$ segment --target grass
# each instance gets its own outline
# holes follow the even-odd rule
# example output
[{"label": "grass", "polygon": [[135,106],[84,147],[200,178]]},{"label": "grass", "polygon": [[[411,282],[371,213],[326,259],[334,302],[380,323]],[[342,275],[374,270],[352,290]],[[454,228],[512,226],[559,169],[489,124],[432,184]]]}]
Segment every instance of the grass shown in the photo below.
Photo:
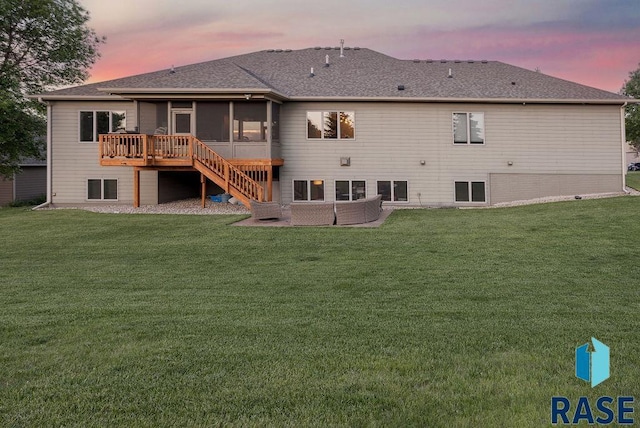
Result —
[{"label": "grass", "polygon": [[[0,209],[0,403],[0,426],[326,426],[549,426],[551,396],[564,395],[576,403],[578,396],[640,396],[640,305],[638,247],[640,198],[622,197],[489,210],[404,210],[393,213],[381,228],[245,228],[229,226],[238,216],[107,215],[71,210],[33,212],[18,208]],[[594,389],[574,377],[574,350],[593,336],[611,346],[612,377]]]},{"label": "grass", "polygon": [[640,171],[631,171],[633,172],[628,172],[626,176],[626,185],[636,190],[640,190]]}]

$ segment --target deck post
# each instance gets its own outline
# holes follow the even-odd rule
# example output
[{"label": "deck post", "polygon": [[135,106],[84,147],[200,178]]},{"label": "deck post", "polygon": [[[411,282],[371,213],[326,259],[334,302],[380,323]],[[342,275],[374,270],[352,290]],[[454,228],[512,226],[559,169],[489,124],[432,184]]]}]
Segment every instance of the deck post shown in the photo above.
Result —
[{"label": "deck post", "polygon": [[144,160],[144,165],[148,165],[149,161],[149,150],[148,146],[149,144],[146,133],[141,136],[142,152],[142,153]]},{"label": "deck post", "polygon": [[134,207],[139,209],[140,205],[140,170],[138,167],[134,167]]},{"label": "deck post", "polygon": [[201,195],[202,201],[201,201],[203,210],[206,206],[206,181],[207,179],[205,175],[201,173]]}]

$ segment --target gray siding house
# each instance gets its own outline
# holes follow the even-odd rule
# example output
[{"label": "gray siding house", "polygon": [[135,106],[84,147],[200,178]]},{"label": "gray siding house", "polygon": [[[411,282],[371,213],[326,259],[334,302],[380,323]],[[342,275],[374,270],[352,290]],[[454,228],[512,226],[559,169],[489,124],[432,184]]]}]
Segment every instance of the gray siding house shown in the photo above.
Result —
[{"label": "gray siding house", "polygon": [[478,206],[550,196],[623,191],[625,164],[624,104],[633,99],[495,61],[447,60],[401,60],[364,48],[317,47],[299,50],[269,50],[40,94],[49,109],[50,202],[61,205],[95,203],[152,204],[197,195],[227,191],[246,204],[250,198],[282,202],[351,200],[381,194],[386,204],[413,206]]},{"label": "gray siding house", "polygon": [[45,195],[47,182],[47,169],[45,161],[38,159],[28,158],[19,163],[20,172],[15,173],[11,179],[4,179],[0,176],[0,206],[16,202],[31,201],[40,198]]}]

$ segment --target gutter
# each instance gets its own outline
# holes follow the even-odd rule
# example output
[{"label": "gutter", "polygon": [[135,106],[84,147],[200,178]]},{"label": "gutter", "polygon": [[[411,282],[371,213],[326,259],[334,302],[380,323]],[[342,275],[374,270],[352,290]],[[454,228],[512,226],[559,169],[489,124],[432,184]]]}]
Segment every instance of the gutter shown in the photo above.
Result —
[{"label": "gutter", "polygon": [[436,97],[396,97],[392,96],[364,97],[355,96],[351,97],[295,96],[291,96],[287,100],[301,102],[314,102],[318,101],[329,102],[399,102],[438,103],[457,103],[480,104],[519,104],[523,105],[534,104],[554,104],[577,105],[621,105],[629,103],[640,103],[640,100],[610,99],[570,99],[516,98],[458,98]]},{"label": "gutter", "polygon": [[[46,201],[43,203],[31,209],[36,210],[46,207],[50,205],[52,201],[52,133],[52,125],[51,120],[52,116],[51,105],[49,102],[46,102],[47,108],[47,149],[46,153],[47,167],[47,180]],[[41,97],[37,101],[45,103]]]},{"label": "gutter", "polygon": [[28,98],[35,99],[41,102],[52,101],[58,101],[56,100],[65,101],[65,100],[72,101],[108,101],[112,100],[117,101],[122,101],[123,97],[112,95],[51,95],[44,94],[40,95],[29,95]]},{"label": "gutter", "polygon": [[620,115],[621,119],[621,128],[622,158],[622,189],[625,194],[631,194],[626,188],[626,175],[627,171],[626,160],[626,140],[625,117],[625,109],[629,102],[625,102],[621,107],[621,111]]}]

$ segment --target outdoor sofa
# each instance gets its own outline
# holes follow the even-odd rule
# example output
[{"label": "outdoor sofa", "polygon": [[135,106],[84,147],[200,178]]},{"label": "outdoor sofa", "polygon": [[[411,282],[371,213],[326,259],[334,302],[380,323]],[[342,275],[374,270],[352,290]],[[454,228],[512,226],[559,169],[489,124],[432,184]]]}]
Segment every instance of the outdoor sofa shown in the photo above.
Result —
[{"label": "outdoor sofa", "polygon": [[291,224],[294,225],[315,226],[328,225],[333,225],[335,221],[334,203],[330,202],[311,202],[307,203],[293,203],[290,205],[291,211]]},{"label": "outdoor sofa", "polygon": [[381,194],[374,197],[353,201],[335,202],[336,224],[341,225],[359,224],[371,222],[377,220],[380,216],[382,200],[381,199]]}]

